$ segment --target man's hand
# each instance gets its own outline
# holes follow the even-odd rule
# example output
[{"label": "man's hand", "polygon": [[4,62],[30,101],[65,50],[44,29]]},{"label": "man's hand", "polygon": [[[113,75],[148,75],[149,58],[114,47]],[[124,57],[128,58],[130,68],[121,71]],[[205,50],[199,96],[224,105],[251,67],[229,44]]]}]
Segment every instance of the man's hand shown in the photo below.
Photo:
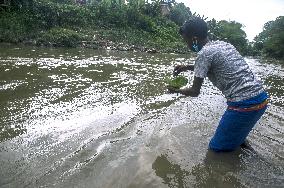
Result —
[{"label": "man's hand", "polygon": [[170,86],[167,86],[168,92],[171,93],[179,93],[179,90],[181,90],[174,87]]},{"label": "man's hand", "polygon": [[178,65],[176,66],[175,67],[173,72],[173,76],[177,76],[180,72],[186,71],[186,66],[184,65]]},{"label": "man's hand", "polygon": [[183,72],[189,70],[193,71],[194,70],[194,66],[192,65],[179,65],[175,66],[173,73],[173,76],[177,76],[180,72]]},{"label": "man's hand", "polygon": [[203,78],[195,77],[194,78],[194,79],[192,87],[182,89],[178,89],[170,86],[167,86],[167,88],[170,94],[171,93],[179,93],[187,96],[196,97],[200,94],[200,90],[204,79]]}]

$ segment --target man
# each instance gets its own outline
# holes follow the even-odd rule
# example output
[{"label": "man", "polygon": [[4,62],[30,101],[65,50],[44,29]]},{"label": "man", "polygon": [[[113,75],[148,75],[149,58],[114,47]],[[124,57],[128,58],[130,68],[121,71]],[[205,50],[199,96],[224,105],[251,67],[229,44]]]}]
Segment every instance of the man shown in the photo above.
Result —
[{"label": "man", "polygon": [[264,90],[261,82],[257,80],[242,56],[239,53],[231,44],[221,41],[209,41],[207,36],[208,31],[206,22],[200,18],[195,17],[184,24],[180,29],[180,33],[190,49],[195,52],[198,52],[198,56],[195,62],[194,66],[177,65],[174,69],[174,75],[178,75],[180,72],[190,70],[194,71],[195,75],[192,87],[181,89],[168,88],[171,93],[180,93],[187,96],[197,97],[200,93],[200,91],[204,78],[208,77],[211,82],[223,93],[227,100],[228,107],[221,119],[214,135],[209,144],[209,148],[217,152],[224,151],[232,151],[239,147],[245,140],[251,130],[266,110],[267,106],[267,94]]}]

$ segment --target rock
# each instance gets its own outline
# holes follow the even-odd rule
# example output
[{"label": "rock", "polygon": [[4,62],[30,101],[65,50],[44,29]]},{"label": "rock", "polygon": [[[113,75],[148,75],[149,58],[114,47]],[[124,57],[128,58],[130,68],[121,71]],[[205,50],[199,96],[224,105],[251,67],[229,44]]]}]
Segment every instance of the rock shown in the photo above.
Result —
[{"label": "rock", "polygon": [[122,46],[123,47],[119,46],[118,45],[117,50],[122,51],[129,51],[129,48]]},{"label": "rock", "polygon": [[36,45],[38,43],[34,40],[26,40],[28,41],[23,41],[23,44],[28,45]]},{"label": "rock", "polygon": [[149,53],[157,53],[157,50],[153,48],[149,49],[146,49],[146,52]]}]

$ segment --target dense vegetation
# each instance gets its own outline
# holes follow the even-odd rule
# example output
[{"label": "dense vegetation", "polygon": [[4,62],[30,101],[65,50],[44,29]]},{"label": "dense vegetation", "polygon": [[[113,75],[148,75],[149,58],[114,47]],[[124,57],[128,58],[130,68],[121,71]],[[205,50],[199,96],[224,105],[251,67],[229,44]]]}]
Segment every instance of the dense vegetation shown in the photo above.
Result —
[{"label": "dense vegetation", "polygon": [[[115,45],[124,43],[129,46],[133,45],[141,47],[154,48],[160,49],[164,51],[185,48],[178,34],[178,25],[173,21],[167,17],[162,16],[160,9],[160,1],[154,1],[150,4],[143,1],[129,1],[128,5],[120,1],[93,1],[89,5],[82,6],[73,3],[76,1],[58,0],[31,0],[27,1],[19,1],[13,3],[12,9],[0,12],[0,42],[10,42],[14,43],[25,42],[41,45],[62,46],[74,47],[80,45],[95,47]],[[181,16],[179,12],[169,16],[174,20],[178,17],[187,19],[187,16]],[[180,6],[186,7],[182,4],[176,4]]]},{"label": "dense vegetation", "polygon": [[229,42],[235,46],[242,54],[247,55],[251,55],[248,53],[249,43],[247,39],[246,40],[246,35],[245,31],[242,30],[243,25],[237,22],[233,21],[224,21],[226,20],[216,21],[215,19],[211,19],[213,20],[208,21],[209,31],[210,34],[212,39],[216,39],[225,41]]},{"label": "dense vegetation", "polygon": [[[173,0],[155,0],[150,2],[143,0],[128,0],[126,4],[124,0],[90,0],[83,5],[73,0],[11,0],[11,7],[8,9],[2,9],[0,13],[0,42],[22,43],[50,46],[62,46],[71,47],[82,46],[96,48],[101,48],[112,47],[116,49],[133,50],[145,50],[154,48],[159,51],[183,52],[187,50],[177,31],[181,25],[193,15],[189,8],[182,3],[177,3]],[[242,24],[232,21],[220,21],[212,20],[208,21],[211,38],[223,40],[230,42],[244,55],[256,55],[263,51],[267,55],[283,59],[283,17],[279,17],[277,20],[267,23],[263,32],[257,37],[254,45],[250,44],[246,38],[246,34],[242,29]],[[161,4],[168,4],[169,12],[163,14],[161,10]],[[282,45],[281,49],[278,48]]]},{"label": "dense vegetation", "polygon": [[259,35],[255,37],[254,49],[255,53],[257,53],[261,52],[268,56],[277,58],[282,59],[284,59],[284,16],[279,16],[281,17],[276,18],[276,20],[267,22],[264,26],[263,30]]}]

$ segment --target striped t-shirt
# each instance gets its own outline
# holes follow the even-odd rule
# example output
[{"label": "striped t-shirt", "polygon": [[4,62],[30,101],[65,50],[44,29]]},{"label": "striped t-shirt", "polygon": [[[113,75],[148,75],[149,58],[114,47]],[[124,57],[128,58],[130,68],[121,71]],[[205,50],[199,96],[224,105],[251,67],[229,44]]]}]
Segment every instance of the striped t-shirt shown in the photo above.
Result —
[{"label": "striped t-shirt", "polygon": [[228,101],[239,101],[247,99],[256,96],[264,91],[261,81],[258,80],[252,72],[244,59],[235,48],[235,47],[228,43],[221,41],[212,41],[214,42],[209,42],[199,51],[198,56],[195,62],[194,68],[195,76],[202,78],[208,77],[211,82],[223,93]]}]

